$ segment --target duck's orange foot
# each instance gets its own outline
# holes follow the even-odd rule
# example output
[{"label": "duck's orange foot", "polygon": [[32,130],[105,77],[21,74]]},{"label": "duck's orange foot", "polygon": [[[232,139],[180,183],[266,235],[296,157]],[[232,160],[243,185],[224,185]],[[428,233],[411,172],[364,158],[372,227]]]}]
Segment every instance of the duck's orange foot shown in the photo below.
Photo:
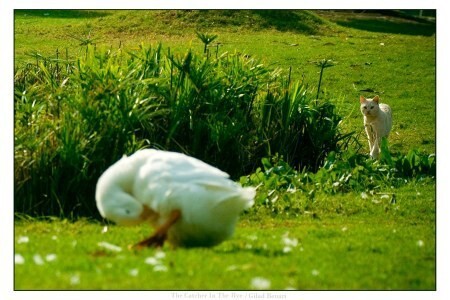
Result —
[{"label": "duck's orange foot", "polygon": [[130,247],[132,249],[141,250],[145,248],[152,247],[158,248],[162,247],[164,243],[167,238],[167,233],[171,226],[178,221],[181,216],[181,212],[178,210],[173,210],[170,215],[168,219],[162,226],[158,228],[152,236]]},{"label": "duck's orange foot", "polygon": [[141,250],[145,248],[153,247],[158,248],[162,247],[167,237],[167,233],[165,232],[158,232],[158,230],[155,234],[148,238],[132,246],[131,249]]}]

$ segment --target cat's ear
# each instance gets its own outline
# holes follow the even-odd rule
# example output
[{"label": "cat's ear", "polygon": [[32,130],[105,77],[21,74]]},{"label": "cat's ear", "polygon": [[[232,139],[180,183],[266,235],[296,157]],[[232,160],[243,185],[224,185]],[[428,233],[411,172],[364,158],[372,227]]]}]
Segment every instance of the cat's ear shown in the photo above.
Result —
[{"label": "cat's ear", "polygon": [[365,97],[361,95],[360,98],[360,102],[361,104],[365,102],[366,101]]},{"label": "cat's ear", "polygon": [[379,103],[379,97],[377,94],[372,100],[377,103]]}]

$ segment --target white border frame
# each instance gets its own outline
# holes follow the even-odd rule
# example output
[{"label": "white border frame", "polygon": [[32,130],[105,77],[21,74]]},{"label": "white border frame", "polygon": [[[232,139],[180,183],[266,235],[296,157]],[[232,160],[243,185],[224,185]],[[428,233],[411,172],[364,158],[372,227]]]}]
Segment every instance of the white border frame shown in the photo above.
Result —
[{"label": "white border frame", "polygon": [[[449,150],[448,145],[449,135],[445,132],[449,126],[447,113],[450,109],[449,103],[446,97],[449,92],[446,88],[450,81],[449,46],[449,29],[450,12],[445,1],[407,0],[391,0],[365,1],[345,0],[341,1],[331,0],[302,1],[288,0],[267,1],[247,0],[214,1],[198,0],[128,0],[124,1],[112,0],[74,0],[70,1],[52,0],[6,0],[0,2],[0,175],[0,197],[1,201],[0,218],[0,263],[2,275],[0,281],[0,299],[79,299],[83,297],[102,299],[120,299],[128,296],[146,299],[183,299],[172,292],[25,292],[13,291],[13,246],[13,99],[13,86],[14,32],[13,13],[14,9],[27,9],[31,8],[48,9],[192,9],[272,9],[276,8],[297,9],[437,9],[437,83],[437,99],[436,103],[437,121],[436,143],[438,156],[437,179],[437,291],[433,292],[294,292],[270,292],[274,295],[285,295],[287,299],[354,299],[364,298],[365,300],[414,299],[449,299],[449,244],[445,233],[449,227],[450,200],[444,197],[449,194],[447,177],[450,166],[448,162]],[[262,296],[265,292],[236,292],[249,299],[249,293]],[[216,299],[232,299],[232,291],[219,292],[230,297],[214,298]],[[205,296],[209,298],[210,292],[186,292]]]}]

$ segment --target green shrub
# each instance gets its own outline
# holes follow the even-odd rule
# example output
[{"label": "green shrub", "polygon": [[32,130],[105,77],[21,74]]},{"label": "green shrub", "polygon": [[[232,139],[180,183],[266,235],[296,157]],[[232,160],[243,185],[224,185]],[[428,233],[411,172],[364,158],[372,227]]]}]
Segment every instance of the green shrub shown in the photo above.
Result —
[{"label": "green shrub", "polygon": [[164,51],[161,45],[154,47],[142,47],[131,53],[124,53],[120,50],[101,50],[87,44],[85,53],[75,61],[45,58],[35,55],[36,63],[17,70],[15,77],[15,201],[16,211],[36,215],[58,215],[65,216],[92,215],[96,213],[94,194],[97,179],[106,168],[124,155],[145,147],[153,147],[186,153],[222,169],[235,178],[254,171],[259,165],[262,158],[278,153],[290,164],[305,170],[316,170],[331,151],[340,152],[339,143],[347,137],[339,132],[340,119],[332,103],[314,98],[314,91],[299,83],[291,83],[281,71],[268,69],[259,61],[241,54],[223,53],[214,57],[189,51],[183,56]]}]

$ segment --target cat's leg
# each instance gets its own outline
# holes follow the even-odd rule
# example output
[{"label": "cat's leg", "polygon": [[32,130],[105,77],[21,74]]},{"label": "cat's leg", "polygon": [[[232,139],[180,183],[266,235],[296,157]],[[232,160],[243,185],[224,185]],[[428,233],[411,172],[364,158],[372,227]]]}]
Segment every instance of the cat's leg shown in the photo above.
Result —
[{"label": "cat's leg", "polygon": [[369,153],[372,158],[372,154],[374,145],[374,139],[372,127],[369,125],[365,125],[365,130],[367,135],[369,146]]},{"label": "cat's leg", "polygon": [[380,142],[381,142],[379,138],[377,137],[375,137],[372,149],[370,155],[372,159],[378,159],[380,151]]}]

